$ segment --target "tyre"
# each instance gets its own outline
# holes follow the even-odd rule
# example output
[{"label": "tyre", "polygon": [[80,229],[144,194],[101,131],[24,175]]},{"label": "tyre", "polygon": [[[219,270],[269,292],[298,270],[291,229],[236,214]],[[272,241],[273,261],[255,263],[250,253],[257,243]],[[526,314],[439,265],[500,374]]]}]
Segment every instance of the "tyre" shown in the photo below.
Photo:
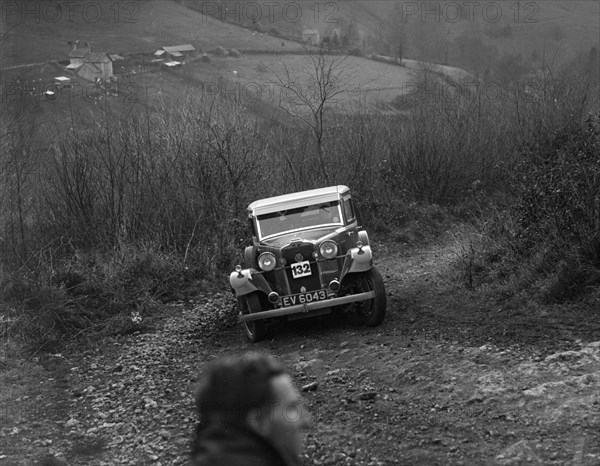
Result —
[{"label": "tyre", "polygon": [[[242,322],[242,326],[247,338],[254,343],[265,339],[268,335],[267,327],[265,322],[261,320],[256,320],[254,321],[250,321]],[[246,315],[262,311],[262,307],[258,293],[257,292],[238,297],[238,304],[242,315]]]},{"label": "tyre", "polygon": [[358,281],[358,286],[361,292],[374,291],[376,296],[372,299],[363,301],[358,303],[357,310],[365,325],[370,326],[377,326],[383,321],[386,311],[386,294],[382,276],[374,266],[372,269],[366,272],[362,273]]}]

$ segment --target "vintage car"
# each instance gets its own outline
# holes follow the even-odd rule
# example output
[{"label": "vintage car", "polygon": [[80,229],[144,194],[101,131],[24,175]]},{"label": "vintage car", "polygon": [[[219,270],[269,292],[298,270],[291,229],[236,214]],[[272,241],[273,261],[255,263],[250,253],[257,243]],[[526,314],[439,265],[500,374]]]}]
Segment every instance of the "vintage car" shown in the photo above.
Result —
[{"label": "vintage car", "polygon": [[296,319],[329,313],[333,310],[355,308],[367,326],[375,326],[382,322],[386,309],[386,294],[382,277],[374,265],[367,232],[359,226],[348,187],[341,185],[287,194],[255,201],[247,207],[253,243],[244,250],[245,264],[236,266],[230,277],[230,283],[238,301],[240,315],[239,319],[248,338],[254,343],[268,336],[270,320],[276,318]]}]

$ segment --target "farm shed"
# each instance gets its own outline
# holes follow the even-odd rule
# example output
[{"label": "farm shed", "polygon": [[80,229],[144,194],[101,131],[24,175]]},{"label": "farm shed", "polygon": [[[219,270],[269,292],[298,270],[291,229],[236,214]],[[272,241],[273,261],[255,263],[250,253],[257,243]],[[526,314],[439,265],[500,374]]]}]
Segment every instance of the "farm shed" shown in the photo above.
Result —
[{"label": "farm shed", "polygon": [[90,53],[90,48],[88,44],[82,47],[79,47],[79,40],[74,42],[70,43],[72,47],[68,55],[70,63],[66,68],[72,69],[76,69],[82,66],[84,62],[85,57]]},{"label": "farm shed", "polygon": [[87,80],[95,82],[99,79],[106,81],[110,79],[113,75],[112,61],[106,52],[90,52],[85,58],[83,64],[79,70],[78,74]]},{"label": "farm shed", "polygon": [[[186,44],[182,45],[170,46],[165,46],[160,50],[154,53],[157,56],[164,56],[165,52],[170,60],[181,60],[190,57],[195,56],[196,51],[195,47],[190,44]],[[163,53],[158,53],[163,50]]]},{"label": "farm shed", "polygon": [[108,54],[104,52],[92,52],[90,43],[86,43],[81,48],[79,45],[79,40],[73,42],[69,42],[71,49],[68,56],[70,62],[66,69],[75,73],[87,80],[94,82],[99,79],[106,80],[110,79],[113,75],[112,60]]},{"label": "farm shed", "polygon": [[319,45],[320,43],[320,34],[318,30],[314,29],[305,29],[302,33],[302,40],[307,43],[311,45]]}]

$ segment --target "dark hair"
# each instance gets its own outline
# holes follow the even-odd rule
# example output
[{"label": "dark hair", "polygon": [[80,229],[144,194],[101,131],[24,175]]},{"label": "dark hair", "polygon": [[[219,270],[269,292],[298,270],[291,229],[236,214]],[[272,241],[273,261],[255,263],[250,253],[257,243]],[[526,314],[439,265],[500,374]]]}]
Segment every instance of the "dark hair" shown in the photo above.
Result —
[{"label": "dark hair", "polygon": [[273,356],[257,353],[248,353],[238,356],[221,358],[211,363],[204,377],[203,383],[198,393],[196,402],[200,420],[200,425],[204,427],[215,421],[238,424],[244,423],[250,410],[267,406],[275,401],[270,382],[272,378],[285,373],[283,366]]}]

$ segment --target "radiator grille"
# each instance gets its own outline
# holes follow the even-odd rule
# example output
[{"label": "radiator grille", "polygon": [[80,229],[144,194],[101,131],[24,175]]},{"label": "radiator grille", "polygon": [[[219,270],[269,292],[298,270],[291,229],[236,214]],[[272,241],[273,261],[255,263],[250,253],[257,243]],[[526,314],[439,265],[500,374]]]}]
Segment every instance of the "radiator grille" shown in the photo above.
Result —
[{"label": "radiator grille", "polygon": [[[287,266],[285,268],[291,294],[301,293],[301,287],[305,287],[307,291],[321,289],[321,283],[319,275],[319,270],[312,255],[314,248],[313,243],[303,243],[299,244],[295,244],[287,247],[282,250],[282,256],[285,258]],[[302,260],[309,260],[311,267],[311,274],[310,276],[294,279],[289,265],[297,262],[296,257],[297,254],[301,254],[303,258]]]}]

